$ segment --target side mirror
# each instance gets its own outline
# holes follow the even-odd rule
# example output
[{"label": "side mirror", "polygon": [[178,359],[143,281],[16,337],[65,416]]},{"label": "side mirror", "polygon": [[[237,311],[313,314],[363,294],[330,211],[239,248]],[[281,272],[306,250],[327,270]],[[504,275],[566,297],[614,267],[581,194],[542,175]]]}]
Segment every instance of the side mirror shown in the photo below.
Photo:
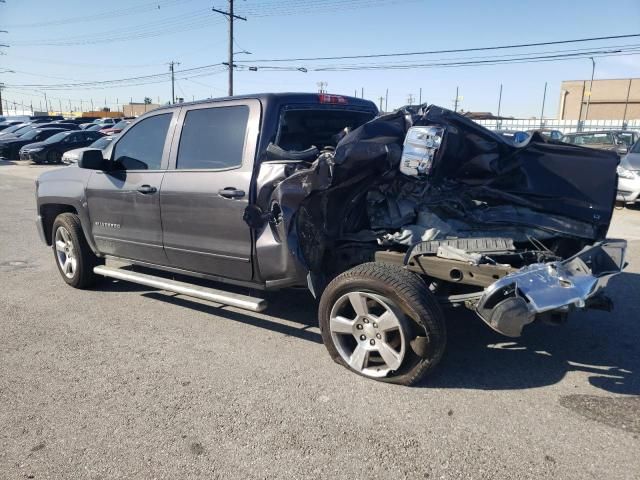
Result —
[{"label": "side mirror", "polygon": [[108,170],[109,162],[103,158],[102,150],[98,149],[90,149],[83,152],[78,160],[78,167],[80,168],[105,171]]}]

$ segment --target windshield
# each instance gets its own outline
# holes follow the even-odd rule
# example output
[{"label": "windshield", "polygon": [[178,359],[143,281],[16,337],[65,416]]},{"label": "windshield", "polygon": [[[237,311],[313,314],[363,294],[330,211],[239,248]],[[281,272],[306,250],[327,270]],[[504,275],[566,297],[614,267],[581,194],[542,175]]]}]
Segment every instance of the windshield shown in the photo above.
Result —
[{"label": "windshield", "polygon": [[35,129],[26,133],[19,138],[22,140],[30,140],[35,138],[40,131],[36,129]]},{"label": "windshield", "polygon": [[631,146],[634,142],[634,136],[632,132],[622,132],[618,134],[618,138],[624,142],[627,146]]},{"label": "windshield", "polygon": [[121,121],[117,123],[111,128],[118,129],[123,129],[131,122],[127,121]]},{"label": "windshield", "polygon": [[108,137],[103,137],[93,142],[89,147],[92,148],[103,149],[114,139],[113,135]]},{"label": "windshield", "polygon": [[630,150],[630,153],[640,153],[640,140],[636,142]]},{"label": "windshield", "polygon": [[19,124],[7,128],[2,131],[3,135],[5,133],[13,133],[20,129],[25,128],[25,126],[21,124]]},{"label": "windshield", "polygon": [[70,135],[70,132],[60,132],[48,138],[44,143],[45,143],[49,144],[58,142],[65,138],[66,136]]}]

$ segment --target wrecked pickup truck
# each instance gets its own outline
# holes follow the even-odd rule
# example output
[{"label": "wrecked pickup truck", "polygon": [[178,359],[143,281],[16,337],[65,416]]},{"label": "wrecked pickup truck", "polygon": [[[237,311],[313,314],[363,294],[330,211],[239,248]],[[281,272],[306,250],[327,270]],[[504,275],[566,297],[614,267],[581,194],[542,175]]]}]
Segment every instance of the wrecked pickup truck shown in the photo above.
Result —
[{"label": "wrecked pickup truck", "polygon": [[[329,94],[265,94],[169,106],[148,113],[129,125],[104,158],[101,150],[86,150],[75,166],[47,172],[37,180],[38,224],[42,239],[51,246],[61,276],[71,287],[88,288],[101,275],[255,311],[266,309],[265,299],[203,285],[201,279],[248,287],[253,291],[305,287],[319,300],[319,324],[324,342],[333,360],[366,377],[407,385],[418,381],[438,363],[445,349],[446,333],[442,304],[464,306],[475,312],[489,327],[507,336],[517,336],[534,320],[560,323],[572,310],[612,307],[603,290],[609,278],[624,269],[626,241],[606,239],[616,196],[616,154],[548,141],[535,132],[525,144],[515,144],[453,112],[433,105],[380,116],[373,102]],[[127,267],[106,266],[105,259],[127,262]]]}]

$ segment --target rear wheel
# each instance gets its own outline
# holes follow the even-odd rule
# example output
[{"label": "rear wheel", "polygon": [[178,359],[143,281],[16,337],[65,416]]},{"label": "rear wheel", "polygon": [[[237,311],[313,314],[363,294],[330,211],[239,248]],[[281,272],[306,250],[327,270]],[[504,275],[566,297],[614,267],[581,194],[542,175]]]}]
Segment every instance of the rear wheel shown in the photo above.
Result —
[{"label": "rear wheel", "polygon": [[323,340],[330,354],[335,361],[361,375],[387,382],[409,385],[416,383],[434,368],[443,354],[446,342],[446,333],[443,315],[433,295],[423,281],[416,275],[401,267],[379,263],[367,263],[355,267],[335,278],[324,291],[319,305],[319,319]]},{"label": "rear wheel", "polygon": [[63,213],[56,218],[53,225],[52,238],[52,247],[58,269],[64,281],[73,287],[83,289],[92,286],[98,277],[94,274],[93,267],[104,262],[92,252],[83,233],[79,217],[71,213]]}]

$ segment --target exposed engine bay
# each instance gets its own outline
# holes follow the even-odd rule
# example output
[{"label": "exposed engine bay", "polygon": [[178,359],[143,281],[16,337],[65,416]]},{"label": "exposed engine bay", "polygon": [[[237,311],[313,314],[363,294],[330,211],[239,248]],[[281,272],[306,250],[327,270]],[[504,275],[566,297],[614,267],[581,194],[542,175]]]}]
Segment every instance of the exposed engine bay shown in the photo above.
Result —
[{"label": "exposed engine bay", "polygon": [[[255,202],[245,212],[245,221],[258,232],[257,248],[283,257],[276,247],[285,247],[308,277],[311,290],[321,290],[332,277],[355,265],[369,261],[396,263],[422,275],[431,289],[438,297],[473,308],[492,328],[508,336],[519,336],[524,325],[541,316],[563,317],[571,308],[590,306],[609,307],[609,303],[600,293],[609,277],[624,268],[625,241],[605,240],[615,203],[618,155],[550,141],[535,133],[526,144],[516,144],[455,113],[436,106],[423,107],[415,114],[404,111],[376,118],[354,130],[335,133],[335,144],[290,151],[285,145],[271,144],[260,162]],[[260,271],[265,277],[279,272]],[[287,130],[289,145],[293,137]]]}]

